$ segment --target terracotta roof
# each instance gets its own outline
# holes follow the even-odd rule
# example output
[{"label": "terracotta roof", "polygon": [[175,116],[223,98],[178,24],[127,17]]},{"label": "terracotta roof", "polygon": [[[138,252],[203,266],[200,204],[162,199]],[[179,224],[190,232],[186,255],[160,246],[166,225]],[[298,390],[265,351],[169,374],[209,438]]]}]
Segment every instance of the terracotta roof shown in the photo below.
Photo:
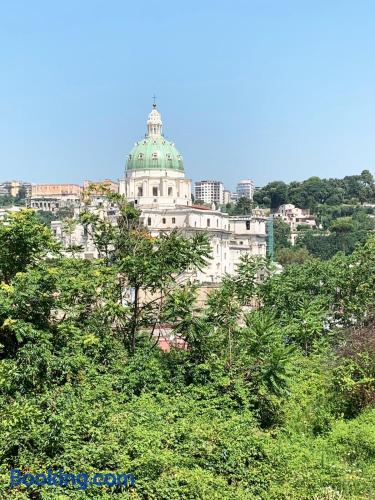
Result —
[{"label": "terracotta roof", "polygon": [[190,207],[192,208],[202,210],[211,210],[211,208],[201,205],[196,205],[194,204]]}]

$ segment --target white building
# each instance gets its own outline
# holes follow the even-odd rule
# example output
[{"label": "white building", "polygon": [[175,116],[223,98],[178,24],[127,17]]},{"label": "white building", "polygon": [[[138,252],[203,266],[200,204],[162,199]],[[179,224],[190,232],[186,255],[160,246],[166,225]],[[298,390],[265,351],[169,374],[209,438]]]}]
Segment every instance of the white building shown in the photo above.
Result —
[{"label": "white building", "polygon": [[222,182],[213,180],[203,180],[195,183],[195,199],[203,202],[209,204],[215,203],[220,205],[225,203],[224,196],[224,186]]},{"label": "white building", "polygon": [[[120,180],[119,192],[141,210],[141,221],[154,237],[177,228],[187,236],[200,232],[209,233],[213,257],[202,272],[197,271],[193,278],[202,283],[218,283],[225,273],[233,273],[241,255],[246,254],[266,257],[266,217],[232,217],[213,208],[192,204],[190,180],[185,177],[183,158],[174,145],[163,136],[161,116],[154,105],[147,122],[147,136],[135,144],[128,157],[124,179]],[[60,222],[52,222],[52,227],[57,237],[67,244],[83,245],[84,249],[83,257],[90,258],[97,256],[89,236],[79,224],[67,238]],[[110,213],[102,204],[95,208]]]},{"label": "white building", "polygon": [[292,204],[284,204],[279,207],[277,212],[273,216],[274,218],[278,218],[282,219],[285,223],[289,225],[291,231],[291,235],[290,239],[293,246],[296,242],[297,236],[298,226],[303,225],[310,226],[308,227],[312,228],[316,227],[316,221],[314,217],[310,213],[310,209],[303,209],[299,208]]},{"label": "white building", "polygon": [[255,189],[255,185],[253,180],[248,179],[246,180],[242,180],[238,182],[236,190],[238,197],[239,198],[244,197],[253,200],[254,191]]}]

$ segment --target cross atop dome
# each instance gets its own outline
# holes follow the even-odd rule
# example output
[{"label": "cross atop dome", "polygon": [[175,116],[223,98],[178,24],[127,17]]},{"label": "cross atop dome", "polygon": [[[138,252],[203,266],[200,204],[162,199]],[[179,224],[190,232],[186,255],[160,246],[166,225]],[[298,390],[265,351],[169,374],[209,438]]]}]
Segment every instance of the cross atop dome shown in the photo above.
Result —
[{"label": "cross atop dome", "polygon": [[156,97],[154,94],[153,99],[154,99],[153,108],[150,114],[149,115],[147,123],[147,128],[148,136],[154,138],[161,137],[162,135],[162,123],[161,116],[159,113],[156,108]]}]

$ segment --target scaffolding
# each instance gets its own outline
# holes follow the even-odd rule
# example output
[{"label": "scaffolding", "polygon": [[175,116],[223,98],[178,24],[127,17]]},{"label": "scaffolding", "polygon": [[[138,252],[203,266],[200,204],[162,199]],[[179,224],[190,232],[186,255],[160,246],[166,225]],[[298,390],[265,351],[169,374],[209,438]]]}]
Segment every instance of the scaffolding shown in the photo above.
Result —
[{"label": "scaffolding", "polygon": [[267,222],[267,257],[271,260],[273,260],[274,254],[274,238],[273,223],[273,219],[272,215],[270,215]]}]

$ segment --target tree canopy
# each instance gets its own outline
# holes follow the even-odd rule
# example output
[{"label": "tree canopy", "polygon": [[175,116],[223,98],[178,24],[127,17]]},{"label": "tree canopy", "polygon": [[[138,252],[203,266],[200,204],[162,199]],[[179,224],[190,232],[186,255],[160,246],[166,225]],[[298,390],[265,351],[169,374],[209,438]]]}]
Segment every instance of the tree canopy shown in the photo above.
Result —
[{"label": "tree canopy", "polygon": [[363,170],[360,175],[347,176],[342,179],[331,178],[329,179],[322,179],[318,177],[312,177],[303,181],[294,181],[288,184],[280,181],[273,181],[255,192],[254,197],[254,201],[261,206],[276,209],[283,204],[290,203],[302,208],[310,209],[315,211],[319,205],[335,206],[347,203],[352,204],[375,203],[375,183],[372,174],[367,170]]}]

